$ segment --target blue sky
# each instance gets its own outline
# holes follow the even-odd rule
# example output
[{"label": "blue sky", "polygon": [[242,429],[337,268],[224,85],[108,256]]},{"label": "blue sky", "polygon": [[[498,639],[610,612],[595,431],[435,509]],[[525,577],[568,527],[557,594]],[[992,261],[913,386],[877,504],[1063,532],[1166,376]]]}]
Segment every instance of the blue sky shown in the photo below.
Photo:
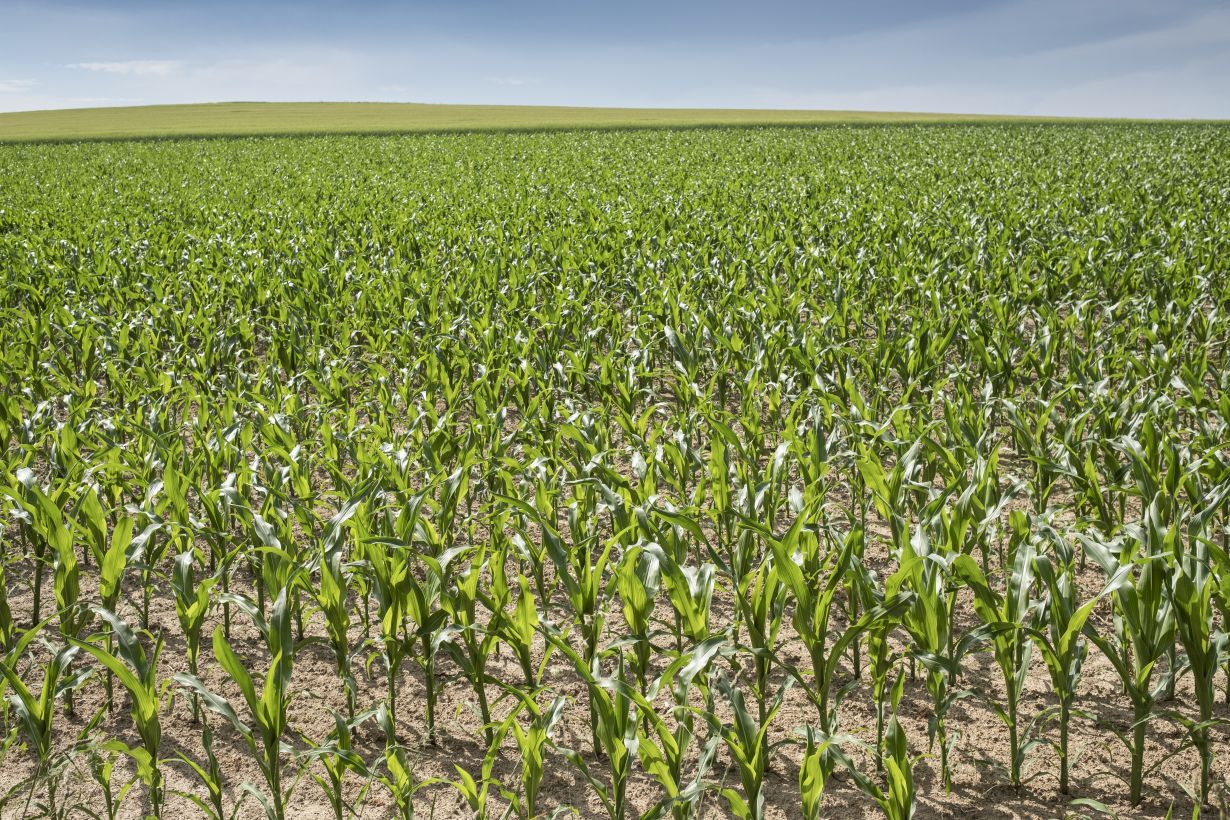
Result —
[{"label": "blue sky", "polygon": [[621,0],[617,2],[456,0],[258,2],[170,0],[0,0],[0,110],[234,100],[351,100],[574,105],[821,108],[1072,115],[1230,118],[1230,0],[873,0],[838,2],[791,0]]}]

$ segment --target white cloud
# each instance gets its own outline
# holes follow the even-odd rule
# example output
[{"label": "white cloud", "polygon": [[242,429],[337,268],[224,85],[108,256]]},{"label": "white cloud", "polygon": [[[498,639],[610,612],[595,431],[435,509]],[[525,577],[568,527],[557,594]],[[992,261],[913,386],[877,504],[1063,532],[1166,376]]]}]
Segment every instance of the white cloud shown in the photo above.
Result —
[{"label": "white cloud", "polygon": [[539,79],[531,77],[509,76],[495,76],[488,78],[488,81],[497,85],[504,86],[517,87],[537,83]]},{"label": "white cloud", "polygon": [[27,80],[0,80],[0,93],[23,93],[28,91],[37,84],[35,81]]},{"label": "white cloud", "polygon": [[173,60],[129,60],[127,61],[93,62],[82,62],[70,64],[66,67],[102,73],[126,75],[155,76],[168,76],[177,72],[182,66],[181,61]]}]

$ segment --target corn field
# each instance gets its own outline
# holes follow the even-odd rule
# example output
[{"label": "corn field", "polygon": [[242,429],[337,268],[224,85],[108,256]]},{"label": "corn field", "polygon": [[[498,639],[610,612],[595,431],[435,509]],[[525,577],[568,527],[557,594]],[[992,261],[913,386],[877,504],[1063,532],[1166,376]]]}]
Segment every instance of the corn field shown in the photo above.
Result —
[{"label": "corn field", "polygon": [[788,128],[202,140],[0,146],[0,691],[0,815],[51,818],[662,818],[1228,816],[1230,797],[1230,132],[1225,126],[1101,124]]}]

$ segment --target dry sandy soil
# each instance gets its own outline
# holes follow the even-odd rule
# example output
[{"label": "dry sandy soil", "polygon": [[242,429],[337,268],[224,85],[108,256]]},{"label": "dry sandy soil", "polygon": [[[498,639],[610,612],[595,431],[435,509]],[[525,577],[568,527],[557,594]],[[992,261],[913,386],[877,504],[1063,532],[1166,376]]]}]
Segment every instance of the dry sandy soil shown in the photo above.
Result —
[{"label": "dry sandy soil", "polygon": [[[1093,799],[1121,817],[1192,816],[1190,790],[1196,787],[1200,763],[1182,727],[1164,718],[1150,725],[1147,765],[1158,765],[1147,779],[1143,804],[1134,808],[1127,803],[1128,754],[1110,730],[1086,719],[1073,719],[1071,796],[1059,794],[1057,757],[1048,743],[1058,736],[1052,725],[1037,732],[1042,741],[1027,755],[1025,788],[1011,789],[1003,768],[1008,746],[1007,730],[986,702],[972,695],[955,703],[949,713],[954,784],[950,794],[940,784],[938,752],[927,749],[929,698],[922,675],[908,682],[900,717],[917,760],[913,770],[919,794],[919,817],[1042,818],[1099,815],[1090,805],[1073,805],[1075,797]],[[422,739],[423,682],[408,662],[399,681],[399,732],[410,749],[418,778],[455,778],[454,764],[478,776],[486,749],[469,684],[456,678],[445,685],[438,712],[439,745],[431,748]],[[289,740],[302,749],[301,735],[322,740],[334,726],[328,707],[343,711],[346,702],[327,646],[306,646],[296,659]],[[172,791],[204,792],[184,765],[173,760],[177,751],[200,758],[200,728],[193,724],[190,700],[172,688],[162,715],[164,771],[168,790],[167,817],[197,817],[198,809]],[[1130,709],[1109,663],[1091,646],[1078,706],[1123,732],[1131,723]],[[569,705],[555,737],[562,744],[589,752],[585,690],[556,654],[548,665],[545,680],[551,694],[569,697]],[[541,803],[549,808],[571,805],[580,817],[606,816],[599,802],[566,760],[549,750]],[[242,741],[220,719],[210,715],[230,801],[240,798],[245,780],[264,788],[260,772]],[[787,743],[774,758],[767,793],[769,818],[800,818],[796,777],[802,748]],[[186,669],[184,646],[167,583],[156,583],[150,628],[166,637],[160,668],[165,679]],[[839,772],[826,784],[825,811],[831,817],[879,817],[879,809]],[[56,714],[58,739],[69,746],[103,703],[102,682],[96,677],[77,693],[75,714]],[[841,710],[841,731],[871,742],[875,721],[869,686],[861,684],[846,699]],[[437,783],[419,793],[419,817],[462,818],[472,814],[451,788]],[[980,687],[997,699],[1003,690],[999,672],[988,651],[967,658],[958,688]],[[333,816],[319,787],[307,776],[300,778],[288,808],[288,818],[325,818]],[[1036,655],[1021,707],[1023,732],[1032,716],[1055,703],[1044,667]],[[1223,727],[1216,732],[1215,804],[1204,815],[1228,817],[1230,743]],[[773,721],[774,739],[794,738],[815,712],[797,688]],[[101,810],[102,800],[82,757],[67,771],[64,799]],[[240,613],[233,620],[233,645],[261,676],[267,663],[259,633]],[[29,567],[18,564],[8,572],[14,616],[28,624],[30,614]],[[367,673],[357,661],[361,709],[383,699],[386,684],[381,661],[375,660]],[[14,747],[0,769],[0,790],[7,791],[32,772],[32,759],[23,748]],[[101,723],[100,732],[135,745],[138,741],[125,702]],[[629,791],[632,807],[643,812],[661,795],[658,786],[638,771]],[[202,646],[202,669],[208,686],[241,703],[238,691],[224,682],[210,656],[207,637]],[[377,784],[368,791],[358,816],[379,819],[390,815],[388,795]],[[369,762],[379,756],[384,737],[372,721],[360,730],[356,748]],[[494,774],[515,789],[520,764],[514,745],[507,741]],[[492,674],[512,683],[521,679],[520,668],[507,650],[493,660]],[[149,809],[144,789],[136,785],[119,816],[134,819]],[[1173,701],[1161,705],[1190,716],[1197,712],[1185,677]],[[780,633],[785,658],[801,661],[806,657],[787,620]],[[122,617],[136,624],[139,577],[129,577]],[[738,775],[721,751],[710,778],[737,787]],[[703,817],[730,817],[726,804],[713,793],[703,802]],[[716,623],[729,622],[730,594],[719,590],[713,611]],[[24,791],[3,809],[5,818],[27,816]],[[1097,590],[1102,581],[1092,563],[1081,580],[1088,594]],[[261,818],[260,804],[248,797],[238,816]],[[94,588],[90,568],[83,567],[83,595],[88,598]],[[316,614],[308,622],[307,635],[324,634]],[[348,796],[355,801],[365,785],[352,777]],[[439,673],[454,677],[458,670],[445,659]],[[1216,717],[1230,721],[1230,708],[1219,702]],[[132,767],[121,761],[115,772],[127,779]],[[610,613],[608,631],[621,623],[617,612]],[[865,772],[871,770],[870,760],[856,755]],[[1109,618],[1104,606],[1097,616],[1104,626]],[[507,713],[506,702],[493,711]]]}]

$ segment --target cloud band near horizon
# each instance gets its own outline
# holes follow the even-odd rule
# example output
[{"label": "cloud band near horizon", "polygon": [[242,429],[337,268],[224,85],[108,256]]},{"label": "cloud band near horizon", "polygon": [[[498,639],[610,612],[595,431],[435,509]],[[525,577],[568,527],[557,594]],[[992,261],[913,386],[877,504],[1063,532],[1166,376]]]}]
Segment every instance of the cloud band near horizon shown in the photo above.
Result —
[{"label": "cloud band near horizon", "polygon": [[601,7],[544,0],[515,4],[426,0],[397,4],[377,0],[338,6],[318,0],[265,3],[117,0],[102,7],[79,0],[13,0],[0,41],[0,110],[71,107],[121,99],[129,104],[253,100],[287,101],[352,100],[561,105],[857,109],[1056,115],[1230,118],[1230,1],[1218,0],[946,0],[928,4],[883,0],[868,3],[771,0],[755,5],[724,0],[678,2],[637,0]]}]

